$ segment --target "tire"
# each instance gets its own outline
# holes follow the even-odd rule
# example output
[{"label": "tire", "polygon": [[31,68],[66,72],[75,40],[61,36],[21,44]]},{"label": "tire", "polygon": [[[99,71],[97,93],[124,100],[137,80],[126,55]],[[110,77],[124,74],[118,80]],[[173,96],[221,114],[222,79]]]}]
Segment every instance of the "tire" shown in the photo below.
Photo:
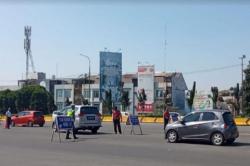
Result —
[{"label": "tire", "polygon": [[43,127],[45,125],[43,124],[39,124],[39,127]]},{"label": "tire", "polygon": [[92,134],[97,134],[97,130],[99,129],[93,129],[91,130]]},{"label": "tire", "polygon": [[228,140],[227,139],[226,144],[230,145],[234,143],[235,139],[236,138],[233,138]]},{"label": "tire", "polygon": [[217,132],[213,134],[212,133],[211,139],[211,143],[214,145],[219,146],[223,144],[224,142],[224,137],[221,133]]},{"label": "tire", "polygon": [[13,120],[11,123],[12,128],[13,127],[15,127],[15,122]]},{"label": "tire", "polygon": [[169,143],[176,143],[178,140],[178,135],[176,131],[174,130],[170,130],[169,132],[168,130],[166,137]]},{"label": "tire", "polygon": [[33,127],[33,124],[30,120],[27,125],[29,127]]}]

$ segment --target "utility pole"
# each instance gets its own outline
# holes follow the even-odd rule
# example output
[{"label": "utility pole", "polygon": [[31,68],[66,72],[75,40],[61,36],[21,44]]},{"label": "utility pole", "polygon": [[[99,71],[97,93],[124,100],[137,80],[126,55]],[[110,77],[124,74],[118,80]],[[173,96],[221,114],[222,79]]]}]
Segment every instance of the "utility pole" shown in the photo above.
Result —
[{"label": "utility pole", "polygon": [[244,66],[244,59],[247,57],[245,55],[241,55],[243,56],[238,58],[241,59],[241,74],[242,78],[241,83],[242,93],[241,106],[242,104],[241,108],[242,114],[244,111],[243,106],[244,92],[243,76],[244,72],[243,70]]},{"label": "utility pole", "polygon": [[[89,86],[88,90],[89,96],[89,104],[91,99],[91,95],[90,92],[91,94],[90,88],[90,69],[91,69],[90,65],[91,61],[90,63],[90,58],[86,55],[80,53],[80,56],[82,56],[88,59],[89,63],[89,76],[88,80],[89,80],[88,82]],[[92,103],[91,104],[92,106]]]}]

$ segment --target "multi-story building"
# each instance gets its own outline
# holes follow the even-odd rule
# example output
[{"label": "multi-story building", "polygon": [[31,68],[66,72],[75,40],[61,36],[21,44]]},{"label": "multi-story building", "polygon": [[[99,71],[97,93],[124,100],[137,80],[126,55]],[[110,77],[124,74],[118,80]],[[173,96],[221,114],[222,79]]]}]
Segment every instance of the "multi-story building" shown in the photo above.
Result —
[{"label": "multi-story building", "polygon": [[[154,77],[154,102],[155,106],[162,104],[167,100],[168,105],[175,107],[176,109],[183,110],[185,109],[185,91],[188,90],[184,79],[182,73],[155,73]],[[100,102],[99,75],[94,75],[96,76],[91,76],[91,80],[90,89],[89,88],[89,84],[83,81],[80,87],[79,84],[75,84],[73,80],[71,84],[55,85],[54,95],[55,99],[55,103],[58,108],[62,108],[65,104],[67,96],[71,102],[75,103],[79,102],[79,98],[83,98],[88,99],[91,105],[99,106]],[[123,91],[127,91],[129,93],[130,105],[127,111],[132,112],[133,108],[133,94],[139,90],[137,83],[138,82],[136,72],[131,74],[124,74],[122,77],[123,87]],[[75,94],[77,88],[79,93],[79,88],[81,88],[81,93]],[[134,95],[135,104],[138,102]]]}]

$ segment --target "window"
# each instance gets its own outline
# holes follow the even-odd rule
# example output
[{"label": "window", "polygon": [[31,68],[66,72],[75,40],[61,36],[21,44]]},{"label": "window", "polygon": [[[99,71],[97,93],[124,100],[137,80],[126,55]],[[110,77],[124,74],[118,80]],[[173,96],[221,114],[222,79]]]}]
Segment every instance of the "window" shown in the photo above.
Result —
[{"label": "window", "polygon": [[214,113],[210,112],[204,112],[202,117],[202,121],[207,121],[214,120],[218,119]]},{"label": "window", "polygon": [[61,102],[57,102],[56,105],[58,110],[62,109],[63,107],[63,103]]},{"label": "window", "polygon": [[93,97],[95,98],[99,98],[99,91],[97,90],[93,90]]},{"label": "window", "polygon": [[157,91],[156,89],[156,97],[159,98],[163,98],[164,96],[164,91],[162,89],[158,89]]},{"label": "window", "polygon": [[18,116],[24,116],[25,113],[24,112],[20,112],[19,111]]},{"label": "window", "polygon": [[98,108],[96,107],[81,107],[81,113],[88,114],[98,114],[99,112]]},{"label": "window", "polygon": [[62,97],[62,89],[58,89],[57,88],[56,93],[57,98]]},{"label": "window", "polygon": [[43,113],[39,111],[38,112],[34,112],[34,116],[36,117],[40,117],[43,116]]},{"label": "window", "polygon": [[190,122],[199,121],[200,117],[200,114],[202,113],[195,113],[191,114],[185,117],[184,120],[186,122]]},{"label": "window", "polygon": [[69,89],[65,89],[64,92],[64,97],[66,98],[68,98],[66,97],[71,98],[71,91],[73,90]]},{"label": "window", "polygon": [[89,92],[89,90],[87,89],[85,89],[83,94],[84,96],[84,98],[89,98],[90,97]]}]

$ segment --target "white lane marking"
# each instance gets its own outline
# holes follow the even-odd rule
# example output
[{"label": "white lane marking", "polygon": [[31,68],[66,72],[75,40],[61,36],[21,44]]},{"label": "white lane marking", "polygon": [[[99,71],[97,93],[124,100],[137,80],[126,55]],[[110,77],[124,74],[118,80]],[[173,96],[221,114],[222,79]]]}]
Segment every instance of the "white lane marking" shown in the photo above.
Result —
[{"label": "white lane marking", "polygon": [[250,136],[250,133],[240,133],[240,135],[245,135]]}]

